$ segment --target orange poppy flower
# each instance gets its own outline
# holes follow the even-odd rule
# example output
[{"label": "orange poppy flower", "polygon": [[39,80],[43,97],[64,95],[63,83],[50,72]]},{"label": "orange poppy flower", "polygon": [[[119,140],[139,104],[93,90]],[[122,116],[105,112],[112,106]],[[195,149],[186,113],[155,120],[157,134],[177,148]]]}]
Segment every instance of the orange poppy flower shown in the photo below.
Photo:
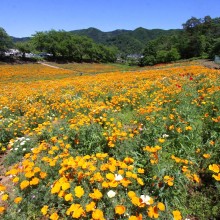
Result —
[{"label": "orange poppy flower", "polygon": [[121,205],[117,205],[115,208],[115,213],[120,215],[124,214],[126,210],[125,206]]}]

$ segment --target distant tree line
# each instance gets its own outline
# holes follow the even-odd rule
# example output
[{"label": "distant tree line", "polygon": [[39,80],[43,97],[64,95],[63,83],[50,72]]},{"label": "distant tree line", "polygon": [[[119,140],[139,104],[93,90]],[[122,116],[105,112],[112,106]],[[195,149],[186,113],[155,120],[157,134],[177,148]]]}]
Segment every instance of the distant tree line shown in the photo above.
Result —
[{"label": "distant tree line", "polygon": [[73,35],[72,33],[64,31],[60,31],[50,30],[52,31],[40,32],[36,33],[31,40],[32,44],[36,50],[42,52],[46,52],[52,54],[52,60],[64,60],[80,62],[86,61],[91,62],[115,62],[116,56],[118,52],[116,47],[110,47],[95,43],[92,39],[84,36]]},{"label": "distant tree line", "polygon": [[[36,32],[29,41],[21,42],[17,42],[14,46],[20,50],[23,54],[23,57],[25,57],[25,53],[29,53],[31,52],[38,53],[42,52],[46,53],[51,54],[50,59],[56,61],[64,61],[87,62],[105,62],[103,63],[111,62],[115,62],[118,52],[118,48],[111,46],[107,46],[100,44],[95,43],[92,39],[88,38],[89,37],[75,35],[69,32],[64,31],[60,31],[50,30],[51,31],[40,32]],[[10,38],[4,30],[0,28],[0,47],[0,51],[4,52],[13,45]]]},{"label": "distant tree line", "polygon": [[[181,59],[198,58],[209,58],[213,59],[215,55],[220,55],[220,17],[212,18],[209,16],[205,16],[204,18],[200,19],[193,17],[186,21],[183,25],[183,30],[170,30],[167,32],[157,29],[150,31],[143,28],[139,28],[134,31],[115,31],[114,34],[118,34],[117,36],[109,38],[103,44],[96,42],[87,36],[80,35],[76,33],[63,31],[64,30],[57,31],[53,30],[42,32],[37,32],[27,41],[21,42],[17,42],[13,45],[12,39],[8,35],[3,28],[0,28],[0,54],[13,46],[17,48],[23,53],[23,57],[30,52],[38,54],[42,52],[51,54],[50,59],[57,61],[92,62],[115,62],[119,54],[124,54],[124,58],[130,53],[134,52],[136,49],[143,55],[139,62],[139,66],[152,65],[159,63],[164,63],[174,61]],[[90,35],[94,37],[98,33],[99,39],[104,37],[104,32],[94,29],[88,29]],[[149,40],[147,37],[150,33],[153,40]]]},{"label": "distant tree line", "polygon": [[215,55],[220,55],[220,17],[212,19],[210,16],[205,16],[204,18],[200,19],[193,17],[184,23],[182,31],[168,36],[161,36],[154,40],[148,42],[143,52],[144,57],[141,59],[140,64],[142,66],[149,65],[153,65],[159,63],[164,63],[174,61],[181,59],[198,58],[209,58],[213,59]]}]

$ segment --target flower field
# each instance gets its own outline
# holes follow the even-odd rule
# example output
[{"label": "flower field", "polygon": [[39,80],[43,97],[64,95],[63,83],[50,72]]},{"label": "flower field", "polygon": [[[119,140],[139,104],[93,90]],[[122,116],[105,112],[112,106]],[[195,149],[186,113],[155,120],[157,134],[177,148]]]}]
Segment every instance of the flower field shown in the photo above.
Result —
[{"label": "flower field", "polygon": [[84,219],[105,220],[127,219],[131,220],[152,219],[191,219],[220,219],[220,71],[206,68],[195,62],[188,62],[161,66],[130,72],[118,71],[95,74],[78,75],[72,70],[56,69],[35,64],[9,66],[5,65],[0,66],[0,152],[5,158],[4,165],[8,167],[3,175],[10,180],[7,184],[0,183],[0,219],[40,219]]}]

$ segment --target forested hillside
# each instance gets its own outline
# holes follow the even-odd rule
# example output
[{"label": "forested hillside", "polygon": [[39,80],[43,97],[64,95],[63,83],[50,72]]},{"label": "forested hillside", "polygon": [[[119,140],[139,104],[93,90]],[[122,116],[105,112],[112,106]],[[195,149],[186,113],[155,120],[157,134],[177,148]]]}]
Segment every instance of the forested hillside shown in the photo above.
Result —
[{"label": "forested hillside", "polygon": [[96,43],[102,43],[106,45],[115,46],[124,54],[141,53],[145,47],[146,43],[157,38],[161,36],[166,36],[171,34],[175,34],[180,32],[182,31],[177,29],[175,30],[171,30],[153,29],[151,30],[140,27],[134,30],[116,30],[108,32],[102,32],[102,31],[95,28],[91,28],[73,31],[70,32],[81,36],[86,36],[93,39]]}]

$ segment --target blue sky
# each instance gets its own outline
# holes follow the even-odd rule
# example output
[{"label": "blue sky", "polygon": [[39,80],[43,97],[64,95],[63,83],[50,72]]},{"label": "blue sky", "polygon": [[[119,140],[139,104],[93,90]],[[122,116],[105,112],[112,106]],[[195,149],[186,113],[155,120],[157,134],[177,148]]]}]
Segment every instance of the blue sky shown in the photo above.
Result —
[{"label": "blue sky", "polygon": [[23,37],[30,36],[38,31],[45,31],[53,29],[58,30],[64,30],[68,31],[93,27],[97,28],[103,31],[111,31],[117,29],[124,29],[133,30],[139,27],[143,27],[149,29],[159,28],[164,29],[182,28],[182,24],[187,20],[193,16],[199,18],[209,15],[213,18],[216,17],[220,17],[220,0],[0,0],[0,27],[4,28],[9,35],[17,37]]}]

